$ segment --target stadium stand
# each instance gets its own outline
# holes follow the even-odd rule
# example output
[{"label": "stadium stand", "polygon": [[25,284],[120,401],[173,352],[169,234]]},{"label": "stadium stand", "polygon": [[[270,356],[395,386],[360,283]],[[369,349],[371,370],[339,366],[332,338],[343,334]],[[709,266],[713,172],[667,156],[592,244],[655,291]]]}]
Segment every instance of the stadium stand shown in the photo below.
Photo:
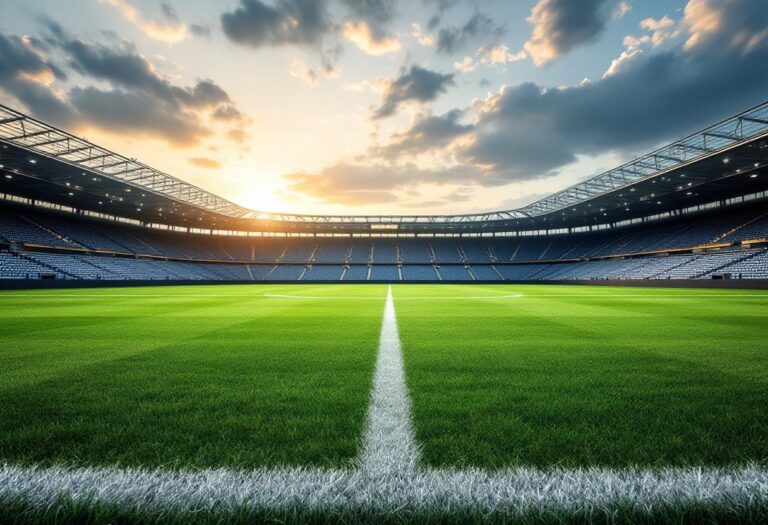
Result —
[{"label": "stadium stand", "polygon": [[210,235],[166,231],[65,213],[6,204],[0,210],[0,240],[7,243],[0,253],[0,277],[9,279],[149,280],[328,281],[522,281],[622,279],[707,279],[724,276],[737,279],[768,279],[768,215],[763,204],[758,204],[605,231],[532,237],[411,237],[407,238],[269,237]]}]

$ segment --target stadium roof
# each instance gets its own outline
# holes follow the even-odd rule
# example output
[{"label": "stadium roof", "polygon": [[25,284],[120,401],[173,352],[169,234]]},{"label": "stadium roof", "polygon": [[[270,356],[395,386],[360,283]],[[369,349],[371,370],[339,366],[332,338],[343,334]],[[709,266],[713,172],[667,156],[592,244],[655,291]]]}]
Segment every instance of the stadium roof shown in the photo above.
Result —
[{"label": "stadium roof", "polygon": [[474,214],[439,215],[311,215],[273,213],[248,209],[133,159],[106,149],[7,107],[0,105],[0,192],[146,222],[211,229],[332,233],[449,233],[563,228],[616,222],[768,190],[768,172],[760,172],[768,163],[768,106],[766,102],[618,167],[518,209]]}]

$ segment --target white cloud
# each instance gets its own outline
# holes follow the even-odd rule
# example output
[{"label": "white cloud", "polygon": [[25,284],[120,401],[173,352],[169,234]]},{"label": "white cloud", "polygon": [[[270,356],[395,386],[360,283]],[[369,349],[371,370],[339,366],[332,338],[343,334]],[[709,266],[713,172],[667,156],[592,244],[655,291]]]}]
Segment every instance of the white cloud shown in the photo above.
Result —
[{"label": "white cloud", "polygon": [[613,14],[615,19],[619,19],[626,15],[626,14],[633,9],[630,3],[624,0],[621,0],[616,6]]},{"label": "white cloud", "polygon": [[511,53],[508,47],[504,45],[499,45],[497,46],[489,46],[478,49],[477,55],[481,63],[488,65],[492,65],[503,64],[523,60],[528,57],[528,53],[524,49],[516,53]]},{"label": "white cloud", "polygon": [[127,0],[100,0],[100,2],[111,6],[117,9],[124,18],[140,29],[145,35],[153,39],[168,43],[177,43],[185,39],[189,36],[189,32],[188,27],[177,19],[172,11],[170,12],[173,16],[166,22],[161,22],[154,20],[146,19],[138,9]]},{"label": "white cloud", "polygon": [[412,23],[411,25],[412,29],[411,36],[421,45],[425,47],[432,47],[435,43],[435,39],[433,35],[428,35],[423,33],[421,26],[417,23]]},{"label": "white cloud", "polygon": [[396,37],[377,36],[370,25],[364,21],[348,21],[343,24],[341,31],[343,37],[355,45],[364,52],[370,55],[381,55],[395,52],[401,49],[401,43]]},{"label": "white cloud", "polygon": [[454,69],[462,73],[468,73],[473,71],[476,69],[476,65],[472,57],[466,56],[459,62],[453,62]]}]

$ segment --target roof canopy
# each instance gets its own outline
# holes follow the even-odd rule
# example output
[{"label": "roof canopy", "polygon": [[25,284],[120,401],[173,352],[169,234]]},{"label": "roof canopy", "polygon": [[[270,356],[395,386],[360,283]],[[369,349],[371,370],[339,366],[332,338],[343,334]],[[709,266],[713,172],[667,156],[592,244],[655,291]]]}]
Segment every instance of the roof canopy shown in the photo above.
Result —
[{"label": "roof canopy", "polygon": [[106,149],[7,107],[0,105],[0,170],[5,174],[0,180],[0,191],[20,196],[147,222],[213,229],[332,233],[385,231],[433,233],[500,231],[561,228],[615,222],[761,191],[768,189],[768,173],[759,172],[768,162],[768,106],[766,102],[625,164],[518,209],[475,214],[437,215],[311,215],[273,213],[248,209],[133,159]]}]

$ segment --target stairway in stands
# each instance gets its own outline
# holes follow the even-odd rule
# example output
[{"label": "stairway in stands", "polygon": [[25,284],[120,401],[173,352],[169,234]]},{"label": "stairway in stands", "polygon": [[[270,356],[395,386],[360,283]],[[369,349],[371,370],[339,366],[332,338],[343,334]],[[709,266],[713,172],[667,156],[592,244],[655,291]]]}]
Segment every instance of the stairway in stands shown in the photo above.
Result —
[{"label": "stairway in stands", "polygon": [[746,227],[753,223],[768,217],[768,212],[754,217],[752,219],[737,226],[729,230],[712,240],[712,243],[717,243],[724,239],[730,235]]},{"label": "stairway in stands", "polygon": [[737,264],[750,259],[762,253],[760,250],[758,250],[736,259],[730,260],[724,264],[717,267],[700,273],[692,277],[697,279],[705,276],[715,274],[715,273],[727,268],[729,266]]},{"label": "stairway in stands", "polygon": [[65,242],[73,245],[73,247],[86,248],[82,243],[78,242],[73,239],[54,230],[21,213],[17,213],[16,215],[34,226],[46,232],[56,238]]},{"label": "stairway in stands", "polygon": [[57,274],[64,275],[70,278],[75,279],[81,279],[81,277],[75,274],[52,265],[25,254],[19,252],[18,257],[34,263],[49,269],[53,272]]}]

